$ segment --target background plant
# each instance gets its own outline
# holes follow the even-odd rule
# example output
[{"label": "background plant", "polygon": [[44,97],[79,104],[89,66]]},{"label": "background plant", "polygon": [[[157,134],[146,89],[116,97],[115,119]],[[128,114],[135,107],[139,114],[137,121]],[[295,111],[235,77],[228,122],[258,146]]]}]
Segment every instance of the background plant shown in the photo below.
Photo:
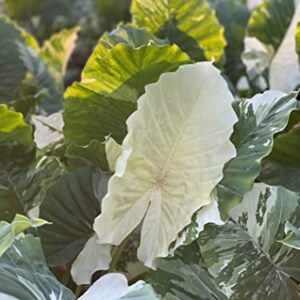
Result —
[{"label": "background plant", "polygon": [[[299,232],[299,97],[295,91],[300,83],[299,60],[299,33],[300,9],[297,1],[291,0],[180,0],[164,1],[144,0],[120,1],[90,0],[86,1],[50,0],[0,0],[0,269],[0,292],[22,299],[74,299],[83,294],[83,298],[129,299],[142,296],[153,299],[300,299]],[[223,175],[215,185],[211,207],[199,205],[172,243],[167,243],[167,255],[154,255],[156,271],[146,267],[137,257],[141,227],[137,227],[119,243],[110,243],[102,237],[110,235],[115,239],[121,229],[115,232],[111,224],[105,222],[93,228],[95,217],[113,213],[106,207],[107,192],[113,185],[115,174],[119,172],[122,160],[127,163],[124,148],[129,145],[128,130],[135,133],[142,125],[145,131],[136,136],[144,150],[148,149],[146,135],[152,134],[154,145],[160,132],[152,133],[151,120],[142,115],[139,97],[149,97],[151,112],[165,121],[168,104],[162,105],[167,98],[162,98],[158,104],[150,100],[149,90],[169,77],[192,68],[205,61],[211,61],[222,73],[209,78],[207,97],[211,105],[205,114],[203,135],[219,121],[229,117],[231,109],[217,117],[223,104],[215,99],[223,93],[219,85],[211,85],[217,77],[222,83],[237,117],[230,140],[236,153],[223,162]],[[141,172],[139,179],[124,186],[124,194],[130,186],[135,192],[147,176]],[[201,84],[194,83],[185,90],[185,86],[173,84],[171,88],[186,95]],[[108,282],[117,282],[121,292],[115,296]],[[157,160],[163,158],[163,144],[156,144],[161,152],[154,156]],[[182,219],[175,214],[174,202],[170,210],[178,223],[183,224]],[[206,137],[203,143],[209,146],[215,135]],[[189,189],[180,199],[194,193],[196,189]],[[95,294],[106,286],[109,294]],[[126,275],[127,280],[111,272],[120,272]],[[198,151],[188,158],[198,157],[202,157]],[[96,244],[100,236],[105,245]],[[130,120],[140,118],[136,126]],[[139,165],[140,170],[147,170],[146,165]],[[184,170],[178,166],[179,178]],[[142,219],[145,212],[135,215]],[[118,182],[113,191],[121,187]],[[181,111],[188,107],[185,102]]]}]

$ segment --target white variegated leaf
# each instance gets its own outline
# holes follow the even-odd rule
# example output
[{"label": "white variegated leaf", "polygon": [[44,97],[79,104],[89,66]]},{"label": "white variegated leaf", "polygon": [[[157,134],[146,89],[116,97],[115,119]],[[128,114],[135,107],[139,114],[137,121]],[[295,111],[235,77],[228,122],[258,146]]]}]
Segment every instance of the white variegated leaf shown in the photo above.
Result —
[{"label": "white variegated leaf", "polygon": [[120,156],[122,152],[122,147],[111,137],[110,136],[105,145],[106,156],[110,172],[115,170],[115,168],[117,160]]},{"label": "white variegated leaf", "polygon": [[295,89],[300,83],[300,70],[298,60],[298,56],[296,52],[296,31],[297,25],[300,20],[300,8],[299,1],[295,0],[296,10],[292,20],[289,28],[279,48],[274,57],[270,66],[269,76],[270,78],[270,89],[277,89],[287,93]]},{"label": "white variegated leaf", "polygon": [[199,234],[203,231],[206,224],[212,223],[218,225],[223,225],[224,223],[221,218],[217,200],[216,198],[212,203],[200,209],[196,214],[195,221],[182,232],[177,239],[174,245],[175,246],[170,249],[170,253],[173,254],[176,249],[183,245],[189,244],[198,238]]},{"label": "white variegated leaf", "polygon": [[128,286],[127,280],[125,276],[121,274],[117,273],[111,273],[102,277],[95,282],[87,291],[84,295],[79,298],[79,300],[90,300],[103,299],[107,300],[134,299],[138,299],[157,300],[159,299],[155,294],[153,290],[150,286],[146,284],[142,281],[138,281],[134,284],[132,286]]},{"label": "white variegated leaf", "polygon": [[110,256],[111,247],[108,245],[99,245],[97,242],[97,237],[95,233],[86,243],[82,251],[80,252],[72,265],[71,270],[72,277],[74,281],[77,285],[90,284],[91,282],[92,276],[96,271],[108,269],[111,261],[111,254]]},{"label": "white variegated leaf", "polygon": [[230,139],[234,123],[238,120],[231,105],[233,97],[219,71],[210,62],[203,62],[192,65],[181,66],[177,72],[163,74],[157,83],[146,86],[146,92],[138,101],[138,110],[127,120],[128,134],[122,145],[122,153],[117,161],[115,173],[109,182],[108,191],[102,203],[102,212],[95,221],[94,228],[99,238],[99,243],[118,245],[143,221],[140,246],[138,250],[138,257],[146,266],[155,267],[154,258],[168,256],[169,245],[176,239],[178,233],[191,222],[192,215],[199,209],[212,203],[213,199],[211,194],[215,186],[223,177],[222,171],[225,163],[236,155],[236,151]]}]

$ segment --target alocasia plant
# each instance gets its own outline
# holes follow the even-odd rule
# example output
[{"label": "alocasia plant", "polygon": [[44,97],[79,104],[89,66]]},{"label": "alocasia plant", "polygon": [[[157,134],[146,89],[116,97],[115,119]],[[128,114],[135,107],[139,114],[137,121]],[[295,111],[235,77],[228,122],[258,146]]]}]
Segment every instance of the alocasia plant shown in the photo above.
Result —
[{"label": "alocasia plant", "polygon": [[[191,300],[293,300],[300,299],[299,226],[300,125],[299,94],[295,90],[299,85],[299,1],[295,0],[158,0],[75,0],[0,0],[0,299],[43,300],[103,299],[112,300],[136,299]],[[83,71],[79,79],[78,68]]]},{"label": "alocasia plant", "polygon": [[[216,185],[222,178],[222,170],[225,163],[235,156],[235,149],[229,139],[237,118],[231,105],[233,98],[224,80],[217,69],[210,63],[199,63],[194,65],[181,67],[176,72],[163,74],[157,83],[146,86],[146,92],[138,101],[138,109],[127,121],[128,133],[122,145],[122,154],[117,160],[115,173],[112,177],[108,186],[108,192],[102,203],[102,212],[95,222],[94,228],[99,238],[99,243],[117,245],[142,222],[141,237],[141,242],[138,252],[139,258],[148,266],[153,267],[155,257],[167,257],[169,244],[175,240],[178,233],[190,223],[193,212],[212,203],[211,193]],[[208,112],[215,107],[213,116]]]}]

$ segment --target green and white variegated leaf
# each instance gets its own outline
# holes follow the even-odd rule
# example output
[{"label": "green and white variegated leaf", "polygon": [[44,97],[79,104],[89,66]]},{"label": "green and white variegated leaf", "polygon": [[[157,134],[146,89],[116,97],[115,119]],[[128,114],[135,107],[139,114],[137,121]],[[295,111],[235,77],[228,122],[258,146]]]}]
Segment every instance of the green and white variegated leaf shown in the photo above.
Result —
[{"label": "green and white variegated leaf", "polygon": [[223,35],[224,29],[219,23],[214,11],[209,5],[206,0],[173,0],[169,1],[159,0],[151,0],[147,1],[139,0],[133,0],[131,10],[133,18],[133,24],[140,27],[145,27],[158,36],[163,38],[167,38],[171,44],[177,44],[181,49],[189,54],[191,58],[197,61],[204,60],[212,60],[219,61],[222,57],[226,45],[226,41]]},{"label": "green and white variegated leaf", "polygon": [[94,219],[100,212],[100,206],[102,199],[107,191],[107,183],[110,175],[103,172],[99,169],[91,167],[83,167],[63,177],[49,189],[45,198],[40,208],[40,216],[53,224],[45,226],[39,230],[43,246],[48,263],[52,266],[58,266],[66,263],[77,257],[72,268],[72,273],[75,281],[79,284],[86,284],[90,283],[91,277],[96,270],[103,269],[108,269],[110,261],[110,247],[105,245],[98,245],[96,242],[96,237],[92,227]]},{"label": "green and white variegated leaf", "polygon": [[101,44],[96,47],[83,72],[81,83],[76,83],[65,92],[65,108],[64,119],[65,123],[64,132],[67,144],[76,143],[74,144],[84,145],[88,144],[91,140],[95,139],[101,142],[105,141],[107,136],[111,135],[120,144],[127,133],[125,121],[136,108],[136,101],[144,92],[145,85],[156,82],[161,74],[165,72],[175,71],[180,65],[190,63],[189,57],[176,46],[144,46],[136,48],[123,44],[118,44],[108,52],[106,56],[102,57]]},{"label": "green and white variegated leaf", "polygon": [[0,37],[1,35],[0,44],[0,103],[7,102],[15,98],[21,85],[23,79],[24,79],[26,70],[19,56],[19,55],[16,43],[17,41],[21,42],[25,42],[21,32],[13,23],[9,21],[6,17],[0,16]]},{"label": "green and white variegated leaf", "polygon": [[99,47],[98,51],[98,55],[105,56],[108,51],[118,44],[125,44],[129,45],[134,48],[137,48],[142,46],[151,45],[155,45],[160,46],[169,45],[168,41],[164,39],[159,39],[145,28],[141,29],[142,28],[137,28],[130,24],[124,24],[126,25],[121,25],[112,31],[108,33],[104,33],[100,39],[99,44],[103,47]]},{"label": "green and white variegated leaf", "polygon": [[96,234],[93,234],[86,243],[81,251],[76,258],[72,265],[71,270],[71,274],[74,281],[77,285],[90,284],[92,279],[92,275],[99,270],[107,270],[111,261],[111,245],[99,245],[97,242],[97,238]]},{"label": "green and white variegated leaf", "polygon": [[300,230],[290,223],[288,221],[285,225],[285,232],[286,236],[284,239],[280,240],[281,243],[287,246],[295,249],[300,250]]},{"label": "green and white variegated leaf", "polygon": [[296,50],[296,35],[297,25],[300,20],[300,6],[298,1],[297,6],[294,15],[287,32],[276,53],[274,57],[270,66],[269,76],[270,80],[270,89],[278,89],[287,92],[297,89],[300,84],[300,72],[299,61],[298,56]]},{"label": "green and white variegated leaf", "polygon": [[223,175],[222,171],[225,163],[235,156],[236,151],[229,139],[233,130],[233,126],[237,119],[231,105],[233,97],[219,71],[210,63],[205,62],[193,65],[181,66],[177,72],[163,74],[157,83],[146,86],[146,92],[138,101],[138,110],[127,120],[128,134],[122,145],[122,154],[117,161],[115,173],[109,183],[108,193],[102,203],[102,213],[95,221],[94,228],[99,238],[99,243],[118,245],[142,222],[141,241],[138,251],[138,257],[146,266],[154,267],[156,257],[167,257],[169,245],[176,239],[178,233],[191,222],[192,215],[201,208],[212,203],[213,199],[211,193],[217,183],[221,180]]},{"label": "green and white variegated leaf", "polygon": [[264,91],[268,86],[265,76],[270,65],[274,52],[273,47],[267,46],[262,43],[257,39],[252,37],[246,37],[244,41],[245,46],[245,50],[242,56],[242,60],[245,66],[247,71],[248,77],[252,83],[259,91]]},{"label": "green and white variegated leaf", "polygon": [[196,242],[177,251],[174,258],[159,259],[157,263],[157,271],[150,273],[151,282],[157,293],[161,295],[164,300],[212,300],[218,299],[219,300],[225,300],[228,298],[222,292],[213,280],[206,267],[200,255],[200,250]]},{"label": "green and white variegated leaf", "polygon": [[45,149],[50,147],[52,148],[56,148],[63,143],[63,125],[64,127],[63,117],[61,112],[57,112],[46,117],[42,116],[34,115],[32,117],[32,121],[35,126],[34,139],[36,144],[39,149]]},{"label": "green and white variegated leaf", "polygon": [[245,99],[234,104],[239,118],[237,125],[236,123],[232,140],[237,150],[237,156],[225,165],[224,172],[224,178],[217,187],[219,203],[219,207],[221,211],[222,218],[225,219],[229,210],[240,202],[245,194],[250,191],[256,178],[260,172],[262,159],[269,155],[272,149],[274,135],[284,129],[288,123],[289,117],[292,111],[298,109],[298,104],[295,93],[286,96],[284,93],[277,91],[269,91],[257,95],[251,99]]},{"label": "green and white variegated leaf", "polygon": [[39,53],[40,58],[44,61],[47,66],[50,73],[56,81],[57,86],[63,88],[63,77],[65,73],[68,61],[75,47],[75,45],[78,35],[79,28],[75,28],[71,29],[65,29],[60,32],[53,35],[50,39],[46,41],[43,47]]},{"label": "green and white variegated leaf", "polygon": [[15,240],[13,244],[0,259],[0,290],[1,292],[23,300],[59,300],[63,299],[68,300],[75,300],[76,298],[71,291],[61,284],[49,270],[46,264],[39,239],[29,235],[19,239],[20,240]]},{"label": "green and white variegated leaf", "polygon": [[279,299],[293,300],[300,298],[300,288],[296,283],[300,278],[300,252],[283,245],[277,242],[284,236],[284,224],[288,220],[299,226],[300,222],[299,205],[299,195],[280,187],[270,187],[263,184],[255,184],[252,191],[247,194],[240,205],[231,210],[230,215],[235,222],[229,222],[225,225],[220,227],[211,225],[207,226],[205,231],[200,236],[199,241],[202,255],[209,271],[225,294],[232,300],[249,299],[262,299],[266,300]]},{"label": "green and white variegated leaf", "polygon": [[25,231],[29,228],[31,227],[33,228],[37,228],[46,224],[50,224],[48,222],[41,219],[36,218],[32,219],[31,220],[24,216],[20,215],[17,214],[11,223],[10,223],[3,221],[0,222],[0,257],[9,249],[14,242],[15,238],[17,238],[21,233]]},{"label": "green and white variegated leaf", "polygon": [[171,254],[178,248],[183,245],[187,245],[191,243],[197,239],[199,235],[203,230],[205,225],[211,223],[219,225],[223,225],[224,223],[221,218],[219,209],[218,204],[215,193],[212,194],[215,198],[211,204],[207,205],[202,208],[197,212],[195,214],[192,219],[192,223],[185,228],[179,235],[175,243],[170,248]]},{"label": "green and white variegated leaf", "polygon": [[119,273],[111,273],[104,276],[99,279],[88,289],[86,293],[79,298],[79,300],[92,300],[96,299],[115,300],[129,300],[140,299],[155,300],[159,300],[159,297],[155,293],[150,285],[143,282],[144,281],[139,281],[129,287],[125,276]]}]

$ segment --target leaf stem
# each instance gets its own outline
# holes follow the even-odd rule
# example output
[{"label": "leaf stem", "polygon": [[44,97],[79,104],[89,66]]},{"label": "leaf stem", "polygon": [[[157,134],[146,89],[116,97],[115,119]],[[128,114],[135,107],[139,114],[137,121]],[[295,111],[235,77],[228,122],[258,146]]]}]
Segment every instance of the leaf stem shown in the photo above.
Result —
[{"label": "leaf stem", "polygon": [[127,245],[129,241],[130,237],[129,235],[120,245],[115,247],[112,253],[112,261],[110,265],[109,272],[111,272],[115,271],[117,264],[121,257],[123,252]]}]

